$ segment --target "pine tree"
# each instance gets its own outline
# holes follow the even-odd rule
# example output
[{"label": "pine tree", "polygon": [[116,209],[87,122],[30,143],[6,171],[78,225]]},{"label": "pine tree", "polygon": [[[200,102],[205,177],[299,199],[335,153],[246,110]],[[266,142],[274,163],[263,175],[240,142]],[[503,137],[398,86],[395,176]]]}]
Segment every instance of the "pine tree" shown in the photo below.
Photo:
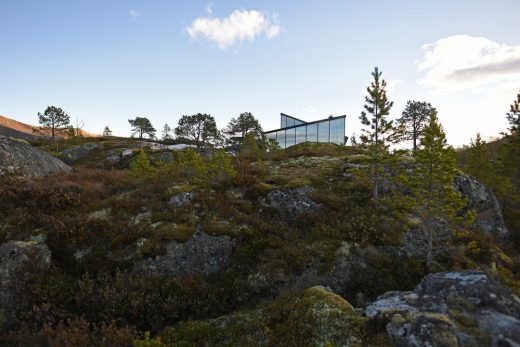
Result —
[{"label": "pine tree", "polygon": [[240,145],[245,139],[246,135],[251,134],[257,139],[263,139],[263,131],[261,126],[258,120],[252,113],[248,112],[241,113],[237,118],[232,118],[224,132],[228,137],[228,142],[232,145]]},{"label": "pine tree", "polygon": [[477,133],[475,140],[472,139],[470,147],[467,150],[467,155],[465,167],[465,171],[470,174],[474,176],[480,180],[486,185],[490,185],[492,180],[491,177],[491,173],[492,169],[486,142],[482,139],[480,133]]},{"label": "pine tree", "polygon": [[504,154],[502,160],[502,172],[509,177],[516,187],[516,194],[520,195],[520,91],[517,95],[517,99],[510,106],[510,111],[505,115],[509,124],[508,132],[505,137]]},{"label": "pine tree", "polygon": [[112,132],[110,128],[108,127],[110,126],[105,126],[103,133],[103,137],[107,137],[112,136]]},{"label": "pine tree", "polygon": [[139,154],[131,161],[129,166],[132,173],[137,176],[142,177],[147,177],[153,175],[155,171],[154,167],[151,165],[147,155],[142,149]]},{"label": "pine tree", "polygon": [[424,130],[424,134],[419,147],[414,153],[416,162],[414,171],[410,177],[409,181],[416,212],[424,223],[418,239],[427,267],[431,270],[437,257],[445,251],[447,243],[446,227],[443,223],[450,225],[463,219],[458,214],[465,205],[464,200],[454,187],[454,178],[456,174],[456,155],[454,149],[447,144],[445,134],[434,113],[428,125]]},{"label": "pine tree", "polygon": [[428,125],[430,116],[437,111],[430,103],[415,101],[408,101],[400,119],[397,119],[397,123],[395,137],[395,141],[412,141],[414,151],[416,150],[425,127]]},{"label": "pine tree", "polygon": [[258,144],[258,140],[253,133],[247,133],[244,138],[240,148],[240,157],[251,161],[262,160],[264,153]]},{"label": "pine tree", "polygon": [[71,128],[70,123],[70,117],[60,108],[53,106],[48,106],[45,110],[43,114],[38,113],[39,123],[42,127],[34,129],[35,132],[46,134],[50,135],[54,141],[57,136],[64,135],[68,135]]},{"label": "pine tree", "polygon": [[208,173],[212,180],[219,182],[232,177],[235,175],[235,170],[230,156],[225,153],[224,149],[217,149],[213,154],[208,164]]},{"label": "pine tree", "polygon": [[162,140],[164,141],[168,140],[172,140],[173,138],[172,134],[172,130],[168,124],[165,124],[163,128],[162,136]]},{"label": "pine tree", "polygon": [[136,117],[136,118],[132,120],[128,120],[132,128],[132,137],[138,134],[138,138],[141,139],[143,138],[143,135],[147,134],[150,138],[154,138],[155,136],[156,131],[154,127],[152,125],[149,119],[145,117]]},{"label": "pine tree", "polygon": [[189,178],[206,178],[208,169],[202,157],[194,149],[188,148],[179,153],[178,158],[179,164],[183,171],[185,175]]},{"label": "pine tree", "polygon": [[198,150],[204,148],[218,136],[218,132],[215,119],[212,115],[198,113],[198,114],[189,116],[187,115],[182,116],[178,123],[178,125],[175,129],[175,133],[179,138],[193,141],[196,145]]},{"label": "pine tree", "polygon": [[363,133],[360,138],[363,144],[367,147],[372,158],[373,177],[374,181],[373,196],[375,204],[379,204],[378,188],[380,175],[379,172],[380,166],[388,150],[388,145],[393,129],[392,121],[388,121],[386,117],[388,116],[393,103],[388,100],[386,93],[386,81],[380,79],[382,74],[376,66],[373,73],[372,71],[373,80],[367,90],[368,95],[365,98],[364,111],[360,114],[361,123],[369,128],[363,129]]}]

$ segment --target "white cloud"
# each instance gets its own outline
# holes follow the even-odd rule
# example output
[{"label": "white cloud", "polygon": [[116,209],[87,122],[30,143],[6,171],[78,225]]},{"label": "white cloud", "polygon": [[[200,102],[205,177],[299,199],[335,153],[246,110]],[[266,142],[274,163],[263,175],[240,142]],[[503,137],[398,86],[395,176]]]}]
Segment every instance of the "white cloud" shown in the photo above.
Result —
[{"label": "white cloud", "polygon": [[235,44],[246,40],[252,41],[257,37],[263,34],[269,39],[273,38],[279,35],[282,30],[280,26],[276,15],[270,15],[266,13],[254,10],[249,11],[245,10],[234,10],[228,17],[222,18],[212,18],[211,3],[206,9],[207,15],[195,19],[190,26],[185,29],[190,38],[197,39],[201,38],[206,40],[215,42],[220,49],[225,49]]},{"label": "white cloud", "polygon": [[424,77],[420,80],[420,84],[428,88],[439,91],[451,91],[480,88],[486,88],[513,81],[520,82],[520,46],[511,46],[506,44],[498,43],[483,37],[475,37],[467,35],[456,35],[440,39],[437,42],[423,45],[424,57],[417,64],[418,72],[424,72]]},{"label": "white cloud", "polygon": [[131,20],[131,21],[135,21],[140,14],[137,10],[133,9],[132,9],[130,10],[129,10],[128,14]]}]

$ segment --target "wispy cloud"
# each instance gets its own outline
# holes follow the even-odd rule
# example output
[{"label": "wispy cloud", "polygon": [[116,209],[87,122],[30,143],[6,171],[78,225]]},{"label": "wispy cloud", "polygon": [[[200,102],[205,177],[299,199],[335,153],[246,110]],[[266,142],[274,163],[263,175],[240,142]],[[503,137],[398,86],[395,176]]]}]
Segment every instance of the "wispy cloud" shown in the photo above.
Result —
[{"label": "wispy cloud", "polygon": [[131,20],[131,21],[135,21],[138,18],[140,14],[137,10],[133,9],[129,10],[128,14]]},{"label": "wispy cloud", "polygon": [[194,39],[204,39],[208,41],[216,43],[220,49],[225,49],[238,43],[245,41],[252,41],[259,36],[264,35],[266,38],[271,39],[279,35],[282,30],[276,14],[272,15],[264,12],[253,10],[249,11],[245,10],[234,10],[228,17],[222,18],[216,18],[212,17],[212,4],[210,3],[206,9],[207,15],[196,18],[189,27],[185,29],[187,34]]},{"label": "wispy cloud", "polygon": [[474,88],[484,88],[494,85],[512,81],[520,82],[520,46],[513,46],[495,42],[483,37],[475,37],[467,35],[456,35],[440,39],[434,43],[423,45],[424,56],[417,64],[418,71],[424,72],[424,76],[419,83],[428,88],[441,91],[450,91]]}]

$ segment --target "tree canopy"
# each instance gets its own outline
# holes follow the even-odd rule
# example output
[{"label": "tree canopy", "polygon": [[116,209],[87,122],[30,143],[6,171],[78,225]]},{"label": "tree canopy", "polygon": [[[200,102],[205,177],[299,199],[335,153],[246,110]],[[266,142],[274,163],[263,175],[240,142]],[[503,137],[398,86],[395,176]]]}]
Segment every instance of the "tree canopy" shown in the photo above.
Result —
[{"label": "tree canopy", "polygon": [[132,120],[132,119],[128,120],[132,128],[132,137],[136,136],[137,135],[139,139],[143,139],[143,135],[148,135],[150,139],[155,137],[156,130],[155,129],[152,125],[149,119],[145,117],[136,117],[136,118]]},{"label": "tree canopy", "polygon": [[401,117],[397,121],[395,140],[402,141],[412,141],[414,151],[416,150],[419,144],[420,138],[424,132],[424,128],[428,125],[431,115],[435,113],[436,109],[428,102],[412,101],[408,101],[403,112]]},{"label": "tree canopy", "polygon": [[176,136],[182,139],[186,139],[194,142],[199,150],[207,145],[216,138],[219,136],[215,119],[211,115],[198,113],[194,115],[183,115],[179,121],[175,131]]},{"label": "tree canopy", "polygon": [[39,123],[42,127],[35,129],[35,132],[50,135],[54,141],[56,136],[65,135],[69,134],[71,128],[70,123],[70,119],[69,115],[64,112],[63,109],[53,106],[49,106],[45,109],[44,114],[38,113]]},{"label": "tree canopy", "polygon": [[248,134],[252,134],[255,138],[260,139],[263,137],[263,131],[261,126],[258,120],[252,113],[248,112],[243,112],[237,118],[232,118],[227,127],[224,131],[228,137],[230,142],[234,144],[242,142]]}]

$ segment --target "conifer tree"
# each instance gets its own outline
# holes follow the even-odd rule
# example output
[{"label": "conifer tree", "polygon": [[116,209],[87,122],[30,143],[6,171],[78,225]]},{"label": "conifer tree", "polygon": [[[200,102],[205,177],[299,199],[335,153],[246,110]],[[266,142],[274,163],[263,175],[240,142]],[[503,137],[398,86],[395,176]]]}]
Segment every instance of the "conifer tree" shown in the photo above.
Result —
[{"label": "conifer tree", "polygon": [[365,98],[364,110],[360,116],[360,120],[367,128],[363,129],[363,133],[360,137],[363,144],[367,147],[372,158],[372,166],[374,183],[373,192],[373,196],[376,206],[379,202],[378,190],[380,174],[380,166],[387,152],[390,139],[393,129],[392,121],[388,121],[387,117],[394,102],[389,102],[386,93],[386,81],[381,79],[382,72],[380,72],[376,66],[373,73],[372,71],[373,80],[367,90],[368,95]]},{"label": "conifer tree", "polygon": [[137,135],[139,139],[143,139],[143,135],[147,134],[150,138],[154,138],[156,130],[155,129],[152,125],[149,119],[145,117],[136,117],[136,118],[132,120],[128,120],[132,128],[132,137],[136,135]]},{"label": "conifer tree", "polygon": [[454,149],[447,144],[445,134],[434,113],[428,125],[424,130],[424,134],[419,147],[414,153],[416,164],[413,172],[409,179],[410,187],[413,197],[416,212],[424,223],[418,241],[428,269],[431,270],[437,257],[446,249],[447,239],[445,224],[451,225],[463,219],[458,214],[465,205],[465,201],[454,187],[454,178],[456,174],[456,155]]},{"label": "conifer tree", "polygon": [[112,136],[112,132],[110,128],[108,127],[110,126],[105,126],[103,133],[103,137],[107,137]]},{"label": "conifer tree", "polygon": [[480,133],[478,132],[474,141],[472,138],[470,147],[467,150],[467,155],[465,167],[465,171],[470,174],[474,176],[486,184],[491,184],[491,169],[492,169],[486,142],[482,139]]},{"label": "conifer tree", "polygon": [[235,174],[235,170],[230,156],[225,153],[224,149],[217,149],[213,154],[208,164],[208,173],[211,179],[218,182],[234,176]]},{"label": "conifer tree", "polygon": [[202,157],[194,149],[188,148],[179,153],[178,158],[179,164],[183,171],[185,175],[189,178],[206,178],[208,169]]},{"label": "conifer tree", "polygon": [[514,184],[516,189],[515,190],[517,195],[520,194],[520,91],[517,95],[517,99],[510,106],[510,111],[505,115],[509,124],[509,133],[505,134],[505,140],[504,151],[501,162],[502,172],[509,177]]},{"label": "conifer tree", "polygon": [[44,114],[38,113],[39,123],[42,127],[33,129],[35,132],[42,133],[50,135],[53,140],[55,140],[56,136],[65,135],[69,134],[71,128],[70,123],[70,119],[69,115],[64,112],[63,109],[53,106],[49,106],[45,109]]},{"label": "conifer tree", "polygon": [[425,127],[428,125],[430,116],[437,110],[429,103],[416,101],[408,101],[401,117],[397,121],[395,137],[395,141],[412,141],[414,151],[416,150]]},{"label": "conifer tree", "polygon": [[179,121],[178,125],[175,129],[175,133],[178,138],[184,139],[192,141],[196,144],[198,150],[205,148],[207,144],[211,143],[218,136],[218,132],[216,122],[212,115],[199,113],[194,115],[183,115]]},{"label": "conifer tree", "polygon": [[132,173],[137,176],[144,177],[152,176],[155,171],[154,167],[151,165],[147,155],[142,149],[139,154],[131,161],[129,166]]},{"label": "conifer tree", "polygon": [[172,132],[172,130],[168,124],[165,124],[163,128],[162,136],[162,140],[169,140],[173,139]]}]

